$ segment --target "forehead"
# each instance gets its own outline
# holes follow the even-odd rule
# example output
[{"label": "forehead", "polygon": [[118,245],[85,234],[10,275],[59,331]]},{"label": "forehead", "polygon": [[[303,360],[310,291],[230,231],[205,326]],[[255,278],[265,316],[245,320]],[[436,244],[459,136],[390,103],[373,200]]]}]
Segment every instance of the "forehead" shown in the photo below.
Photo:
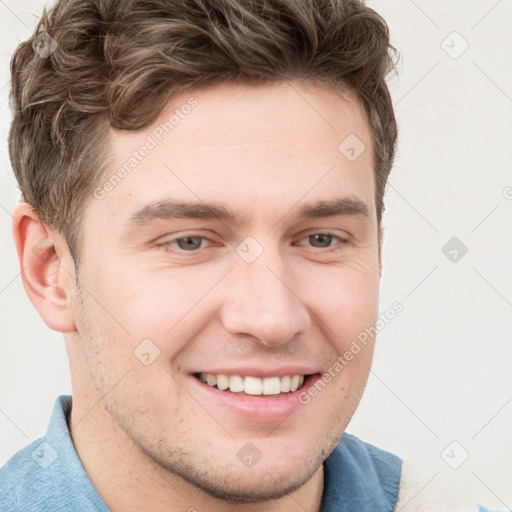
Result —
[{"label": "forehead", "polygon": [[[175,199],[227,203],[238,209],[261,209],[260,214],[270,216],[280,208],[317,199],[326,200],[344,195],[367,202],[371,214],[373,207],[373,152],[370,134],[364,111],[354,96],[347,93],[342,97],[321,86],[287,83],[262,86],[228,84],[177,96],[170,101],[151,125],[137,132],[112,131],[110,135],[111,157],[108,170],[99,186],[111,183],[103,200],[92,206],[101,210],[103,215],[127,219],[144,205],[171,198]],[[263,197],[267,205],[260,203]]]}]

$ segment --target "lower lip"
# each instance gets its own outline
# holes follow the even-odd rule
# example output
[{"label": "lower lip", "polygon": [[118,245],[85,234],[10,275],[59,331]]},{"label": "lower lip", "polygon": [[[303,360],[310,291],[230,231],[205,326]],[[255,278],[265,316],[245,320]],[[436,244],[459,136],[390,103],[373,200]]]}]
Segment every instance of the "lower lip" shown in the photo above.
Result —
[{"label": "lower lip", "polygon": [[269,423],[282,421],[302,407],[304,406],[299,400],[299,394],[313,385],[321,377],[317,373],[307,377],[301,387],[297,390],[293,392],[283,393],[277,396],[271,396],[259,395],[255,396],[232,393],[229,391],[222,391],[215,387],[209,386],[193,376],[190,376],[192,383],[198,390],[202,394],[204,394],[209,403],[213,403],[224,408],[227,407],[246,420],[258,423]]}]

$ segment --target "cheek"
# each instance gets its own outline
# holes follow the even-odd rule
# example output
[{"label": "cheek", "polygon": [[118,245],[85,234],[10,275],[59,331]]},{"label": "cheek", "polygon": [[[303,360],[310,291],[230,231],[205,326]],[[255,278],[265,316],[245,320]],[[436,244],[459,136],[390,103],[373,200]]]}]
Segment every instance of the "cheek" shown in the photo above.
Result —
[{"label": "cheek", "polygon": [[101,265],[97,265],[94,272],[89,271],[84,281],[84,286],[95,300],[90,304],[97,319],[107,330],[120,330],[134,339],[152,338],[154,341],[172,338],[174,331],[179,329],[186,322],[188,315],[192,314],[208,291],[220,278],[214,271],[203,272],[193,271],[192,267],[179,270],[156,264],[151,269],[134,266],[124,269],[122,261],[106,261]]},{"label": "cheek", "polygon": [[[106,311],[99,302],[83,291],[83,302],[77,314],[81,344],[82,367],[99,396],[105,397],[104,402],[110,412],[115,412],[128,418],[130,414],[147,410],[151,403],[147,399],[150,393],[163,399],[167,395],[179,396],[179,387],[166,369],[167,363],[181,350],[181,346],[162,343],[154,333],[149,319],[142,316],[127,323],[121,324],[115,310],[111,313]],[[127,304],[121,303],[118,309],[123,310]]]},{"label": "cheek", "polygon": [[302,292],[307,299],[307,303],[310,310],[321,319],[319,326],[323,331],[324,335],[331,341],[339,355],[348,349],[352,341],[361,333],[376,322],[378,315],[378,303],[379,281],[378,271],[375,265],[368,265],[364,261],[332,268],[322,275],[312,275],[302,282]]},{"label": "cheek", "polygon": [[127,290],[121,313],[132,330],[138,336],[153,338],[156,343],[161,342],[169,353],[181,349],[179,340],[185,340],[180,343],[185,344],[186,340],[207,323],[211,316],[206,309],[209,302],[208,291],[214,287],[219,278],[214,272],[191,273],[181,274],[164,270],[145,277],[141,277],[130,283],[130,290]]}]

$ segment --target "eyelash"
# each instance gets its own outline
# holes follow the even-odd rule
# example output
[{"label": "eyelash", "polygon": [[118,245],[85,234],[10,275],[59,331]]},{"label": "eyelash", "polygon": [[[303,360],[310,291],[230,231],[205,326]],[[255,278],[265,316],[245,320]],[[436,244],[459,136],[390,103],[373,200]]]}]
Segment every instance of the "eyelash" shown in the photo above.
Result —
[{"label": "eyelash", "polygon": [[[335,251],[341,248],[338,245],[344,245],[349,243],[349,241],[331,232],[327,231],[315,232],[307,235],[301,238],[300,241],[316,235],[320,235],[329,236],[334,239],[338,239],[338,242],[327,247],[323,248],[311,247],[315,249],[321,250],[322,252],[327,253]],[[159,245],[167,251],[167,247],[172,247],[177,250],[182,254],[189,253],[197,253],[199,250],[204,248],[202,246],[196,249],[188,251],[175,246],[173,244],[178,242],[187,238],[199,238],[202,240],[209,240],[208,237],[203,236],[199,235],[192,235],[183,236],[170,240]]]}]

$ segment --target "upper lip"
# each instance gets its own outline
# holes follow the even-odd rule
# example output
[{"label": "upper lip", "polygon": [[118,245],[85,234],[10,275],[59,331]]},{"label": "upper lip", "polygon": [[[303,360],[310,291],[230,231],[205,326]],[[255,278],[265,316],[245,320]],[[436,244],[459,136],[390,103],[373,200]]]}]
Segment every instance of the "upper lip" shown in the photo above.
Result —
[{"label": "upper lip", "polygon": [[282,366],[282,367],[270,369],[269,368],[253,367],[237,368],[233,367],[225,368],[217,368],[201,369],[190,373],[195,374],[203,373],[207,374],[221,374],[229,376],[237,375],[243,377],[250,376],[259,378],[280,377],[298,375],[308,375],[320,373],[320,369],[309,366]]}]

